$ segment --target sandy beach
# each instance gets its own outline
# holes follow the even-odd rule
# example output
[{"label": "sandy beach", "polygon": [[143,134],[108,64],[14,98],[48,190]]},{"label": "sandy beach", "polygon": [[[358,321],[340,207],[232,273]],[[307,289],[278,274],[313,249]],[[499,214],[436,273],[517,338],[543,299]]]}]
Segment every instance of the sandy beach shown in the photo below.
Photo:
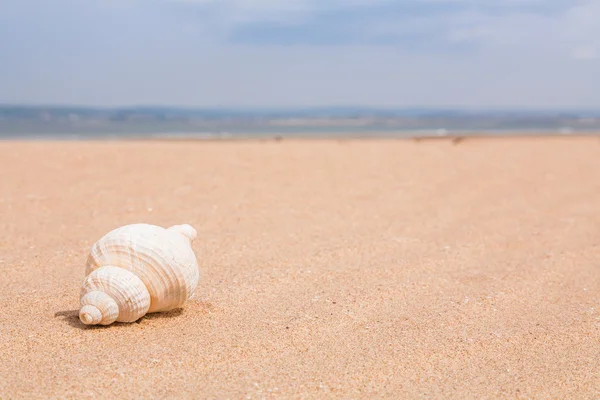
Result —
[{"label": "sandy beach", "polygon": [[[312,398],[444,398],[448,399],[549,398],[590,399],[600,397],[600,138],[477,138],[456,143],[446,140],[284,140],[278,141],[0,142],[0,398],[209,398],[213,399]],[[166,226],[188,222],[199,232],[194,245],[202,275],[195,297],[173,313],[149,315],[134,323],[88,328],[78,321],[79,291],[90,246],[109,230],[137,221]]]}]

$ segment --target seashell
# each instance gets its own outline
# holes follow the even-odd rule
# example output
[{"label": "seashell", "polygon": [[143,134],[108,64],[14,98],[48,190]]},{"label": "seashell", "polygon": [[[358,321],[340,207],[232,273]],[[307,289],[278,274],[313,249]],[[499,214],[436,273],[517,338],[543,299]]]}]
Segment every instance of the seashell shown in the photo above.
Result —
[{"label": "seashell", "polygon": [[194,295],[200,276],[197,260],[191,245],[198,233],[190,224],[176,225],[166,228],[148,224],[140,223],[128,225],[112,230],[96,242],[92,247],[85,266],[85,276],[80,293],[80,307],[79,318],[85,325],[108,325],[114,322],[133,322],[148,313],[168,311],[179,307]]}]

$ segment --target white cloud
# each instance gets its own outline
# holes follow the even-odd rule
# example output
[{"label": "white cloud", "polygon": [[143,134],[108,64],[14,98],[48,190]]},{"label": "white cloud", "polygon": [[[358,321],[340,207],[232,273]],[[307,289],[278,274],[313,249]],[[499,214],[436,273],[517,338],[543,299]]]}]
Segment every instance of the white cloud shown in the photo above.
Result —
[{"label": "white cloud", "polygon": [[[250,24],[254,24],[263,30],[271,24],[284,33],[286,26],[290,28],[314,21],[323,12],[340,12],[340,19],[330,18],[325,26],[319,21],[316,26],[324,34],[335,32],[335,24],[343,24],[345,30],[337,35],[344,38],[349,29],[345,20],[353,9],[358,17],[362,11],[373,10],[380,6],[395,7],[410,7],[414,10],[423,5],[430,14],[410,16],[410,10],[405,14],[398,12],[398,19],[385,15],[386,8],[380,8],[382,14],[379,18],[355,18],[353,30],[362,38],[395,35],[401,40],[403,36],[434,35],[445,39],[448,45],[470,43],[484,49],[502,48],[517,51],[533,51],[573,57],[580,59],[593,59],[600,49],[600,0],[433,0],[418,0],[402,3],[389,0],[287,0],[161,0],[166,2],[195,4],[212,9],[209,23],[213,32],[220,32],[218,38],[226,38],[229,34]],[[252,29],[244,31],[247,36],[252,34]],[[316,29],[313,24],[308,29]]]},{"label": "white cloud", "polygon": [[588,2],[573,7],[567,14],[565,19],[564,34],[566,40],[573,44],[573,57],[580,59],[594,59],[598,58],[600,51],[600,1],[596,0],[589,0]]},{"label": "white cloud", "polygon": [[[453,16],[454,26],[446,32],[449,42],[471,42],[479,44],[482,48],[495,49],[506,52],[537,54],[546,56],[571,57],[581,60],[589,60],[596,59],[600,54],[600,0],[588,0],[571,6],[562,12],[550,14],[537,13],[530,11],[494,14],[482,11],[462,13],[458,16]],[[510,3],[538,3],[534,0],[514,0]],[[464,1],[462,0],[427,0],[431,1]]]},{"label": "white cloud", "polygon": [[[76,0],[57,0],[51,3],[38,1],[43,9],[31,14],[29,7],[33,1],[12,0],[15,10],[7,9],[0,13],[0,36],[18,38],[0,43],[0,54],[7,55],[0,64],[0,102],[23,102],[103,104],[266,105],[363,104],[399,106],[425,105],[490,107],[497,106],[600,106],[600,60],[600,0],[439,0],[401,1],[333,0],[130,0],[127,7],[114,8],[115,1],[99,0],[83,3]],[[291,33],[301,40],[294,46],[263,46],[265,42],[280,44],[272,37]],[[359,46],[360,39],[383,37],[390,40]],[[310,43],[328,35],[333,39],[315,46]],[[240,45],[233,32],[249,38]],[[400,9],[392,7],[409,4],[410,8]],[[376,10],[373,4],[387,5]]]},{"label": "white cloud", "polygon": [[600,54],[597,47],[589,47],[581,46],[573,49],[572,55],[575,59],[582,60],[594,60],[600,58]]}]

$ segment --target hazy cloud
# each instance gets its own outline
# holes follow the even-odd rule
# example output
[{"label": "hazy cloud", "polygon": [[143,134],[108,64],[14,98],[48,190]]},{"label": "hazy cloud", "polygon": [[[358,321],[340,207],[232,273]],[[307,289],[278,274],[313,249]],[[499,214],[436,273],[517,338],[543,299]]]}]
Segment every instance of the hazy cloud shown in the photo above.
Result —
[{"label": "hazy cloud", "polygon": [[597,77],[600,66],[600,0],[296,0],[89,0],[3,0],[0,16],[0,102],[115,104],[261,105],[332,104],[498,106],[506,105],[600,107],[600,83]]},{"label": "hazy cloud", "polygon": [[[437,41],[450,46],[456,43],[495,37],[503,33],[510,35],[516,24],[528,23],[533,25],[527,27],[517,26],[517,29],[533,31],[549,24],[558,29],[575,3],[571,0],[484,0],[472,1],[466,0],[360,1],[330,1],[306,0],[284,2],[264,0],[169,0],[179,3],[195,16],[199,24],[208,19],[211,23],[219,26],[225,40],[233,43],[256,44],[309,44],[313,45],[350,44],[406,45],[409,41],[414,49],[419,47],[418,40],[426,47],[430,41]],[[505,32],[497,31],[500,26],[504,27]]]}]

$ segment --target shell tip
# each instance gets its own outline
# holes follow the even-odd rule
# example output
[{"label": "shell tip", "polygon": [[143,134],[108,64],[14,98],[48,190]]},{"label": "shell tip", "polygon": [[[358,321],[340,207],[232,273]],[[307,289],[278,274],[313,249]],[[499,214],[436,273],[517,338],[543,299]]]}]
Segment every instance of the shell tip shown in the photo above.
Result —
[{"label": "shell tip", "polygon": [[172,226],[168,229],[179,233],[187,238],[191,241],[195,240],[197,236],[197,232],[191,225],[187,224],[184,224],[180,225],[176,225]]}]

